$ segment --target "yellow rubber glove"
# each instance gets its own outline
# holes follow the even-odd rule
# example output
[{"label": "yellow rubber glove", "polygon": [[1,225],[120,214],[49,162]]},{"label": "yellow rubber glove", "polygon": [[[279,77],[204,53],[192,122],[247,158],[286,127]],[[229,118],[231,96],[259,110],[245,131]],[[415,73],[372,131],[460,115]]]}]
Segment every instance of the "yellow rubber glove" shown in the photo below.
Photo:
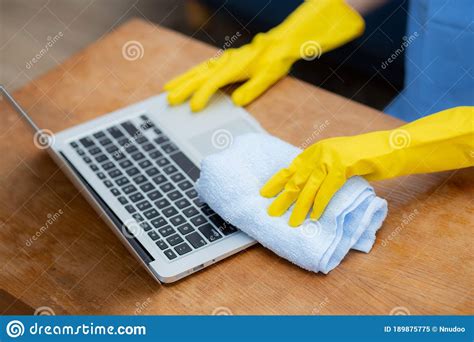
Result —
[{"label": "yellow rubber glove", "polygon": [[269,216],[280,216],[296,201],[289,223],[292,226],[298,226],[303,222],[312,207],[310,219],[319,219],[334,193],[352,176],[362,176],[369,180],[381,180],[403,175],[434,172],[474,166],[474,107],[456,107],[420,119],[394,130],[373,132],[355,136],[331,138],[317,142],[305,150],[295,158],[288,168],[284,168],[274,175],[261,189],[261,196],[272,197],[280,193],[268,208]]},{"label": "yellow rubber glove", "polygon": [[254,100],[275,82],[288,73],[292,64],[300,58],[313,59],[355,38],[363,32],[365,25],[362,17],[342,0],[310,0],[302,4],[284,21],[278,26],[266,33],[261,33],[255,36],[251,43],[236,49],[227,49],[220,57],[211,59],[195,67],[167,83],[163,88],[169,92],[168,100],[171,105],[176,105],[183,102],[191,96],[190,106],[193,111],[198,111],[204,108],[213,94],[221,87],[234,82],[248,81],[237,89],[232,95],[233,102],[237,105],[243,106]]}]

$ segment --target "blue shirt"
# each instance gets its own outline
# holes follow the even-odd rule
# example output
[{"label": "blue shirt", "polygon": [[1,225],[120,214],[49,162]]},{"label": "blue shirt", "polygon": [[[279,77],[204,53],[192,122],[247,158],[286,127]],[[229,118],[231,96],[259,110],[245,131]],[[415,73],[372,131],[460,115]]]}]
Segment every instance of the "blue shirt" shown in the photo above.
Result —
[{"label": "blue shirt", "polygon": [[408,22],[406,37],[416,37],[412,41],[408,38],[405,59],[405,85],[403,90],[389,105],[385,110],[387,113],[407,121],[411,121],[438,111],[457,106],[474,106],[474,0],[412,0],[409,5]]}]

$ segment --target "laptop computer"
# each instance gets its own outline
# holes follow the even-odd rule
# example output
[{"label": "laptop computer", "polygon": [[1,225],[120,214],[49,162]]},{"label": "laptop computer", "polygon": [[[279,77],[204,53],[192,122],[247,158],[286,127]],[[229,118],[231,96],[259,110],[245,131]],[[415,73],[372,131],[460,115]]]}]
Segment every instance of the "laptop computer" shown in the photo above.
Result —
[{"label": "laptop computer", "polygon": [[255,244],[254,240],[218,216],[211,208],[201,201],[193,186],[199,176],[199,164],[204,157],[228,147],[236,136],[244,133],[264,131],[257,121],[241,108],[235,107],[227,96],[221,93],[215,97],[206,110],[200,113],[192,113],[187,104],[171,108],[167,103],[165,93],[54,134],[46,130],[41,130],[5,89],[0,86],[0,93],[28,122],[35,131],[35,145],[46,150],[71,180],[124,244],[157,281],[167,283],[176,281]]}]

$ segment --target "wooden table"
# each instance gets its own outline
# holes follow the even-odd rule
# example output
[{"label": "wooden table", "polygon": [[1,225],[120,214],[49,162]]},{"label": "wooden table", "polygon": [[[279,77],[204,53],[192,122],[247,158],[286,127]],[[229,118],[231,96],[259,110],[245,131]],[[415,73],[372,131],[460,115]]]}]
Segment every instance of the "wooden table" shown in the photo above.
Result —
[{"label": "wooden table", "polygon": [[[0,288],[15,298],[0,308],[5,313],[17,307],[48,307],[58,314],[201,314],[222,313],[245,314],[388,314],[392,312],[418,314],[473,314],[473,210],[474,180],[472,169],[446,173],[405,177],[375,184],[377,193],[389,201],[389,215],[379,233],[375,246],[369,254],[350,252],[342,264],[328,275],[305,272],[258,245],[172,285],[158,285],[133,258],[45,152],[35,147],[28,126],[2,102],[1,106],[0,223]],[[177,33],[139,20],[133,20],[71,58],[58,67],[14,93],[19,102],[29,111],[41,127],[58,131],[159,93],[165,81],[216,53],[215,49]],[[353,134],[395,127],[402,122],[374,110],[287,76],[247,108],[269,132],[297,145],[332,136]],[[133,61],[123,58],[122,48],[128,41],[138,41],[145,48],[143,57]],[[31,244],[27,241],[34,235],[38,236]]]}]

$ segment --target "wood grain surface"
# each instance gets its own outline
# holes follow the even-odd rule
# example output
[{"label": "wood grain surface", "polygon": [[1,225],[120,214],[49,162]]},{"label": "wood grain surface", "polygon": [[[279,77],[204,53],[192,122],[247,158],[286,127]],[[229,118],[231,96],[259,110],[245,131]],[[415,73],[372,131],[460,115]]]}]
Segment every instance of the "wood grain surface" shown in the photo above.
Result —
[{"label": "wood grain surface", "polygon": [[[314,274],[300,269],[260,246],[253,247],[175,284],[163,285],[156,283],[129,253],[46,153],[34,146],[31,131],[5,103],[1,103],[0,220],[0,288],[19,299],[0,309],[4,314],[23,302],[34,308],[49,307],[57,314],[385,314],[392,313],[429,314],[473,314],[473,212],[474,176],[471,169],[435,174],[404,177],[375,184],[377,193],[389,201],[389,214],[370,253],[350,252],[341,265],[328,275]],[[14,96],[29,111],[40,126],[56,132],[159,93],[165,81],[216,53],[215,49],[176,33],[140,20],[132,20],[69,59],[63,64],[15,92]],[[287,76],[247,108],[269,132],[296,145],[303,146],[323,138],[397,127],[402,122],[376,111]],[[122,47],[129,41],[138,41],[143,47],[143,57],[133,61],[123,58]]]}]

